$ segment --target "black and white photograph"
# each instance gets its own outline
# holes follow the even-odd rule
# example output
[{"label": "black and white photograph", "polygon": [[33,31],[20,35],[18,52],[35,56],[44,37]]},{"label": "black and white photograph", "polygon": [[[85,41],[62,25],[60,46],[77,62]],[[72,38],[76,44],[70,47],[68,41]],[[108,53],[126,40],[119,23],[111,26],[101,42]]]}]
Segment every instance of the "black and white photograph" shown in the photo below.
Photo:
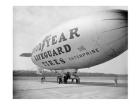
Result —
[{"label": "black and white photograph", "polygon": [[128,6],[13,6],[13,73],[13,99],[128,99]]}]

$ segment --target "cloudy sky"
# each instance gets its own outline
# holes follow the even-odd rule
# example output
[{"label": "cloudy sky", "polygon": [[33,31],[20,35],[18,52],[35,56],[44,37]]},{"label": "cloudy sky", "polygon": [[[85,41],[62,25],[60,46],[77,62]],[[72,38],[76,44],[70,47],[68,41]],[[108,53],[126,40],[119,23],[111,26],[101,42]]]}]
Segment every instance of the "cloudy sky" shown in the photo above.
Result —
[{"label": "cloudy sky", "polygon": [[[29,52],[30,53],[35,46],[39,39],[41,39],[44,35],[45,34],[56,27],[70,20],[81,16],[90,15],[96,12],[103,10],[112,8],[127,9],[127,7],[81,7],[52,7],[54,6],[46,7],[35,7],[29,6],[31,7],[27,7],[21,6],[23,7],[15,6],[17,7],[13,7],[13,11],[14,21],[13,19],[14,27],[13,25],[14,47],[14,70],[37,70],[36,66],[33,64],[30,58],[20,57],[19,55],[26,52],[26,53]],[[80,71],[93,72],[112,73],[122,74],[126,74],[127,72],[127,59],[128,53],[127,51],[125,52],[119,56],[105,63],[89,68],[80,70]]]}]

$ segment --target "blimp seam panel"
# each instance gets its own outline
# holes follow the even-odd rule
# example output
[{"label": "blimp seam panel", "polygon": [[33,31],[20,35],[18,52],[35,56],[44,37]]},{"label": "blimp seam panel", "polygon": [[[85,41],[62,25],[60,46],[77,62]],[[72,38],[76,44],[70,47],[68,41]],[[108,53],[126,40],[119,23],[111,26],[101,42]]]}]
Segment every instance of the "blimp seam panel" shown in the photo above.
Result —
[{"label": "blimp seam panel", "polygon": [[105,31],[103,31],[103,33],[106,32],[115,30],[123,28],[127,28],[129,26],[123,26],[121,27],[120,27],[112,29]]}]

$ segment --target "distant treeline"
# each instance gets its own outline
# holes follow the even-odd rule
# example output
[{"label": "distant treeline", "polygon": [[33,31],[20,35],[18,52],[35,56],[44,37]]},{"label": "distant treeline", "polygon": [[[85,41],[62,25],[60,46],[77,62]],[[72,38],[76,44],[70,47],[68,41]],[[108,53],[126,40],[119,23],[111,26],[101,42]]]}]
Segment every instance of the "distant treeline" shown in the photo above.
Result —
[{"label": "distant treeline", "polygon": [[[102,77],[112,77],[116,76],[123,77],[127,77],[127,74],[123,75],[125,74],[112,74],[98,73],[88,73],[78,72],[78,75],[81,77],[99,77],[97,76]],[[41,76],[41,74],[39,74],[35,71],[31,71],[22,70],[18,71],[13,71],[13,76],[31,76],[32,77]],[[52,77],[58,76],[57,75],[55,72],[51,72],[45,71],[45,76]]]}]

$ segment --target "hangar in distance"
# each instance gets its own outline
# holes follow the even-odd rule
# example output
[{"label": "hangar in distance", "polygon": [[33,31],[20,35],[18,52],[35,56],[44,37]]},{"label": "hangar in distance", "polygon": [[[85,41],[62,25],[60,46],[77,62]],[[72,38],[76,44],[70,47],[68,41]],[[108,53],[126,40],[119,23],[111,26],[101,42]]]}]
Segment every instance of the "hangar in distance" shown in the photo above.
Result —
[{"label": "hangar in distance", "polygon": [[127,10],[110,9],[112,10],[107,10],[100,12],[92,14],[89,16],[85,16],[77,18],[78,19],[71,20],[63,24],[44,35],[43,39],[38,43],[37,44],[33,50],[32,53],[24,53],[19,56],[27,57],[31,57],[33,63],[43,70],[44,69],[59,71],[67,71],[67,69],[71,69],[72,71],[70,72],[77,72],[78,69],[91,67],[102,63],[112,59],[119,55],[128,49],[128,14]]}]

